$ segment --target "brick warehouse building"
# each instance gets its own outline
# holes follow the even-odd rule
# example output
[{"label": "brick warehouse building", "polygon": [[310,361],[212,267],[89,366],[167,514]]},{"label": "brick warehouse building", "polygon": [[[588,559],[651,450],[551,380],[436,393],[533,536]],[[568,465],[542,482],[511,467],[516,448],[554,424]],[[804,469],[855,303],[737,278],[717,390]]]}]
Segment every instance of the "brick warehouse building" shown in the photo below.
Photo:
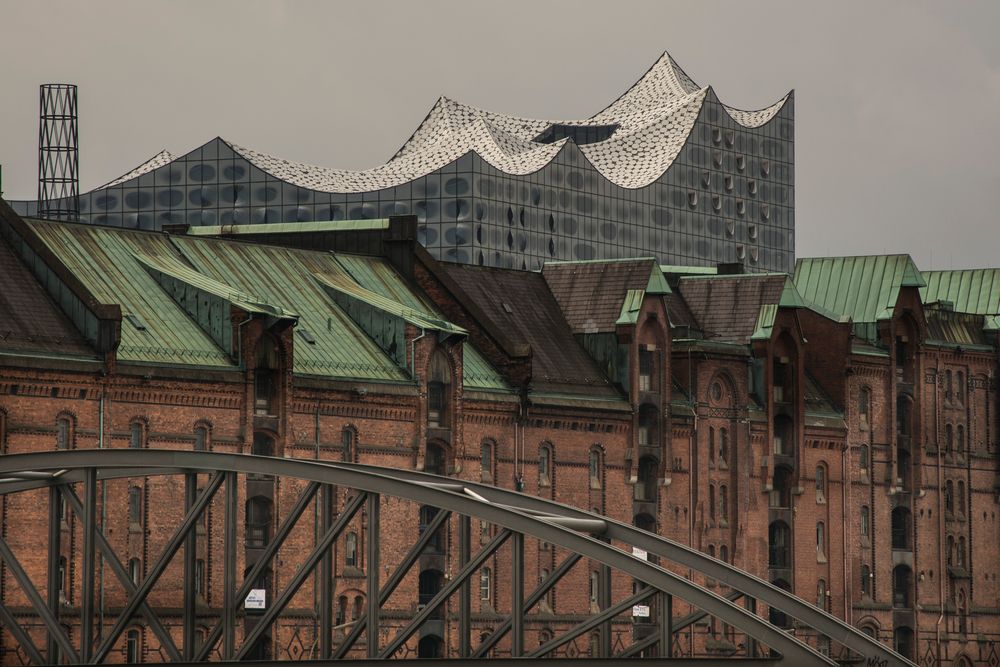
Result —
[{"label": "brick warehouse building", "polygon": [[[416,222],[410,218],[145,232],[22,219],[0,204],[0,434],[4,453],[103,447],[178,448],[368,462],[481,480],[587,508],[667,535],[788,588],[924,663],[989,663],[1000,654],[997,572],[998,409],[994,376],[1000,320],[1000,271],[920,272],[907,255],[799,260],[794,274],[741,274],[735,265],[710,269],[661,266],[651,259],[547,263],[539,273],[439,263],[416,243]],[[138,578],[169,537],[181,487],[166,479],[107,482],[102,514],[108,540]],[[245,508],[242,567],[249,568],[299,491],[294,481],[249,478],[238,502]],[[454,566],[454,526],[447,526],[385,608],[386,626],[401,625]],[[529,614],[529,644],[587,614],[595,602],[588,568],[578,568]],[[48,524],[48,504],[40,494],[2,499],[3,536],[40,582],[48,565],[31,530]],[[335,545],[335,616],[344,626],[364,608],[364,517]],[[311,656],[317,595],[310,579],[257,654],[299,659]],[[211,620],[221,600],[221,543],[212,527],[223,511],[217,499],[201,531],[197,572],[200,611]],[[488,633],[509,601],[510,564],[500,555],[481,571],[473,633]],[[79,620],[79,524],[65,511],[61,530],[62,620],[72,629]],[[681,633],[682,651],[725,656],[743,639],[709,618]],[[398,526],[383,526],[383,559],[399,558],[428,516],[397,500]],[[298,528],[261,585],[274,591],[295,572],[297,554],[313,546],[313,532]],[[113,656],[123,661],[161,661],[157,637],[137,625],[123,636]],[[422,630],[409,649],[447,655],[455,650],[451,610]],[[527,575],[544,578],[559,561],[555,549],[527,541]],[[179,565],[172,565],[151,601],[159,609],[181,608]],[[21,615],[31,616],[27,602],[6,567],[0,571],[0,600]],[[623,645],[647,629],[623,617],[613,628],[613,641]],[[105,576],[108,613],[124,604],[124,590]],[[20,663],[13,636],[0,632],[2,663]],[[588,655],[596,636],[572,644],[566,654]],[[616,593],[625,593],[631,582],[615,579]]]}]

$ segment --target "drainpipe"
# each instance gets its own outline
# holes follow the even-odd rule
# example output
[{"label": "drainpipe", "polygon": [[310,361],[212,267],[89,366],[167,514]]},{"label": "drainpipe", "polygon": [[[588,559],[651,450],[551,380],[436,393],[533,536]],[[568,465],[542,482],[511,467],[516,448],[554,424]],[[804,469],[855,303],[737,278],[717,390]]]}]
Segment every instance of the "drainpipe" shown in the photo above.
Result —
[{"label": "drainpipe", "polygon": [[[99,617],[101,620],[99,628],[99,635],[103,637],[104,618],[105,610],[105,588],[104,581],[105,559],[101,554],[101,564],[99,572]],[[105,401],[106,383],[103,383],[99,400],[99,439],[98,443],[99,449],[104,449],[105,445],[104,435],[105,427]],[[101,531],[103,536],[105,534],[107,515],[107,492],[106,481],[101,481]]]},{"label": "drainpipe", "polygon": [[[942,487],[942,475],[941,454],[939,446],[937,452],[937,501],[939,533],[939,546],[938,550],[939,574],[938,578],[940,613],[935,625],[936,649],[936,655],[940,660],[941,652],[941,627],[945,614],[945,600],[944,583],[946,574],[944,553],[946,537],[943,510]],[[938,442],[940,419],[940,408],[937,378],[940,377],[940,360],[937,359],[934,389],[935,419],[935,442]]]},{"label": "drainpipe", "polygon": [[421,334],[413,339],[411,342],[411,354],[410,359],[411,375],[416,379],[415,366],[415,346],[417,342],[426,336],[426,330],[421,327]]},{"label": "drainpipe", "polygon": [[844,619],[853,626],[853,615],[851,601],[851,583],[854,577],[847,554],[854,552],[850,549],[851,543],[851,534],[847,527],[851,525],[848,521],[848,507],[851,501],[851,488],[853,484],[853,477],[849,463],[850,447],[848,442],[846,447],[842,451],[842,520],[844,548],[843,552],[844,570]]}]

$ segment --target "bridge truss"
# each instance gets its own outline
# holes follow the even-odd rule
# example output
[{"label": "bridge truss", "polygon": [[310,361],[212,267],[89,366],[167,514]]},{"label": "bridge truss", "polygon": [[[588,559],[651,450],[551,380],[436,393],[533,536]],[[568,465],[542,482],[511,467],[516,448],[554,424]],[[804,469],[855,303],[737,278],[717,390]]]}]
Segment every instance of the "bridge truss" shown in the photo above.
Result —
[{"label": "bridge truss", "polygon": [[[18,554],[9,541],[17,518],[9,516],[0,537],[0,565],[17,587],[8,586],[0,603],[0,623],[18,646],[17,655],[30,664],[92,664],[121,661],[115,650],[127,629],[139,624],[158,638],[162,659],[176,663],[249,659],[308,581],[316,582],[315,641],[307,656],[326,661],[353,657],[375,662],[409,656],[416,638],[431,624],[442,623],[441,608],[450,601],[457,637],[452,656],[463,662],[496,656],[498,646],[517,663],[554,656],[579,637],[598,636],[596,653],[610,664],[639,655],[677,660],[677,634],[709,615],[745,634],[738,661],[828,665],[837,663],[756,613],[758,605],[767,605],[831,640],[849,656],[873,665],[912,665],[885,646],[827,613],[754,576],[673,541],[599,515],[502,488],[423,473],[356,464],[189,451],[116,449],[64,451],[0,456],[0,497],[48,493],[48,531],[35,536],[39,548]],[[184,506],[151,508],[170,528],[141,578],[124,565],[99,517],[101,485],[134,478],[178,479]],[[584,558],[598,567],[596,604],[586,616],[559,624],[559,629],[532,647],[524,642],[528,614]],[[251,480],[280,479],[301,489],[242,576],[238,536],[249,530],[237,515],[242,489]],[[364,608],[350,624],[334,618],[332,546],[360,514],[366,525]],[[458,549],[453,571],[421,595],[421,604],[404,617],[386,611],[392,598],[448,521],[456,525]],[[198,605],[196,559],[199,523],[217,498],[223,510],[221,543],[223,599],[207,612]],[[498,610],[492,631],[473,640],[471,600],[477,574],[489,559],[501,554],[510,565],[508,614]],[[80,525],[78,544],[82,559],[79,604],[69,611],[60,596],[61,521],[70,510]],[[300,561],[259,614],[250,616],[245,601],[305,523],[309,523],[309,545],[296,543]],[[380,536],[386,528],[399,533],[400,510],[387,510],[389,499],[433,509],[404,552],[390,556]],[[567,554],[550,575],[538,583],[525,577],[525,539],[541,540]],[[630,615],[637,605],[656,609],[654,632],[613,649],[612,624]],[[97,606],[97,570],[107,567],[125,593],[123,605],[110,611]],[[158,603],[152,594],[180,560],[179,610]],[[732,592],[722,596],[677,572],[688,572],[711,578]],[[489,523],[496,529],[474,549],[472,520]],[[631,596],[612,586],[612,574],[633,580]],[[692,611],[680,617],[674,614],[674,599],[682,600]],[[339,511],[334,511],[336,490],[350,489]],[[197,626],[208,616],[215,624],[200,636]],[[44,560],[45,568],[25,566],[27,558]],[[302,517],[312,508],[316,524]],[[181,622],[170,624],[163,619],[167,613]]]}]

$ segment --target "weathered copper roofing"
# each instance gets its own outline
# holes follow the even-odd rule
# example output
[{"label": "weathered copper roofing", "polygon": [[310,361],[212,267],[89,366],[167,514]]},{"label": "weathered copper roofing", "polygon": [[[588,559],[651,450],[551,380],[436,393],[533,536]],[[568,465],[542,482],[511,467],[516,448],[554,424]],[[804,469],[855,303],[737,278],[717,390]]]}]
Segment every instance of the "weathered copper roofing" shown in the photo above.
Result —
[{"label": "weathered copper roofing", "polygon": [[927,305],[924,310],[925,318],[928,326],[927,343],[971,347],[991,348],[993,336],[988,336],[984,328],[984,316],[971,313],[955,312],[949,308],[944,308],[933,305]]},{"label": "weathered copper roofing", "polygon": [[205,331],[196,324],[161,287],[136,258],[135,253],[145,248],[159,252],[169,252],[167,237],[162,235],[83,225],[31,220],[26,222],[57,258],[102,302],[120,304],[123,316],[120,344],[117,351],[118,360],[126,361],[202,366],[229,367],[234,363]]},{"label": "weathered copper roofing", "polygon": [[313,341],[297,341],[294,357],[294,372],[307,375],[377,380],[403,380],[407,376],[334,301],[316,277],[321,274],[343,275],[343,271],[332,254],[214,239],[170,236],[171,241],[185,259],[196,271],[244,292],[256,294],[268,303],[277,304],[287,311],[299,313],[298,328],[308,331]]},{"label": "weathered copper roofing", "polygon": [[[336,260],[355,282],[366,289],[392,299],[406,306],[432,315],[436,318],[444,320],[444,316],[432,301],[407,282],[384,258],[361,255],[337,253]],[[463,344],[463,383],[466,388],[473,389],[510,391],[510,387],[503,377],[486,359],[468,339]]]},{"label": "weathered copper roofing", "polygon": [[87,343],[72,322],[60,309],[6,242],[0,236],[0,352],[20,352],[36,354],[94,358],[96,353]]},{"label": "weathered copper roofing", "polygon": [[605,375],[573,336],[558,304],[540,273],[442,263],[441,268],[451,280],[458,284],[489,321],[481,323],[485,328],[503,331],[513,343],[530,346],[532,369],[531,387],[535,391],[557,394],[583,394],[614,398],[620,396]]},{"label": "weathered copper roofing", "polygon": [[806,300],[836,314],[848,316],[855,324],[855,330],[858,335],[871,340],[876,338],[875,322],[892,318],[900,289],[904,287],[924,287],[925,283],[918,269],[908,254],[848,257],[806,258],[797,259],[794,280],[798,291]]},{"label": "weathered copper roofing", "polygon": [[970,269],[968,270],[936,271],[922,272],[927,284],[920,290],[923,303],[931,303],[939,301],[948,301],[952,303],[955,311],[985,315],[1000,315],[1000,269]]},{"label": "weathered copper roofing", "polygon": [[542,275],[559,304],[574,334],[614,332],[629,290],[641,290],[649,294],[669,294],[670,289],[655,259],[651,258],[573,262],[546,262],[542,270]]}]

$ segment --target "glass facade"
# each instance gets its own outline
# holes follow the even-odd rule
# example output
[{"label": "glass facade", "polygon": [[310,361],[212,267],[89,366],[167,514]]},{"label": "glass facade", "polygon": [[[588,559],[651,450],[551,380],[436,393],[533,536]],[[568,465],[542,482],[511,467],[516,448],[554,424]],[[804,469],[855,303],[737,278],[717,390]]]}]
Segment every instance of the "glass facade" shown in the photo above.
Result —
[{"label": "glass facade", "polygon": [[[80,219],[95,224],[154,230],[166,224],[213,225],[381,218],[412,214],[418,218],[420,242],[439,260],[518,269],[538,269],[547,260],[581,260],[655,256],[661,263],[709,266],[723,262],[742,262],[748,271],[792,271],[794,264],[794,110],[791,96],[769,120],[756,128],[739,124],[713,93],[709,92],[681,149],[664,173],[645,187],[622,188],[600,173],[571,139],[546,166],[526,175],[511,175],[496,168],[472,151],[425,175],[395,186],[366,192],[338,193],[300,187],[267,173],[220,138],[134,178],[80,195]],[[537,139],[547,141],[572,134],[572,127],[556,123]],[[599,126],[582,141],[602,140],[614,134],[612,127]],[[28,216],[36,214],[36,202],[13,202],[16,211]]]}]

